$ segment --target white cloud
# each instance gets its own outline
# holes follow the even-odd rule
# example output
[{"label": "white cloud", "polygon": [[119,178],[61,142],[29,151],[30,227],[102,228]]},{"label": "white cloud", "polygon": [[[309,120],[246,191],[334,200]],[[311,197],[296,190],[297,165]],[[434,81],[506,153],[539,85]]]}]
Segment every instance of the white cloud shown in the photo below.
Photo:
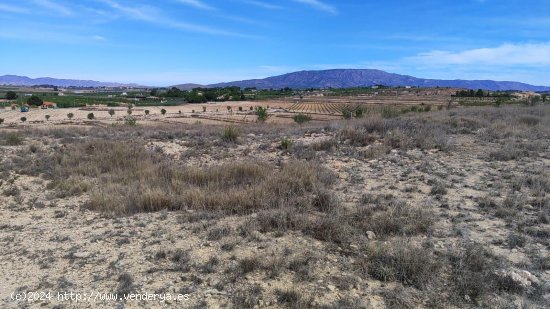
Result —
[{"label": "white cloud", "polygon": [[208,34],[212,35],[229,36],[247,38],[253,38],[255,37],[244,34],[233,32],[211,27],[190,23],[177,21],[161,13],[157,8],[148,6],[142,7],[133,7],[122,5],[117,2],[110,0],[101,0],[106,4],[128,18],[147,22],[161,26],[185,31]]},{"label": "white cloud", "polygon": [[28,10],[24,8],[10,5],[6,4],[1,4],[0,2],[0,11],[2,11],[12,13],[28,13]]},{"label": "white cloud", "polygon": [[308,5],[318,10],[320,10],[334,15],[338,14],[338,10],[334,7],[318,0],[294,0],[292,1]]},{"label": "white cloud", "polygon": [[411,62],[426,65],[469,65],[474,64],[500,66],[509,65],[550,65],[550,42],[545,42],[541,43],[513,44],[506,44],[496,47],[474,49],[456,52],[437,50],[419,54],[413,57],[406,59]]},{"label": "white cloud", "polygon": [[38,5],[56,12],[61,14],[67,16],[73,15],[73,12],[68,8],[63,5],[60,4],[50,0],[34,0],[34,3]]},{"label": "white cloud", "polygon": [[278,10],[283,8],[283,7],[269,3],[261,1],[249,0],[244,0],[243,2],[260,7],[265,9],[274,10]]},{"label": "white cloud", "polygon": [[191,6],[199,9],[208,10],[214,10],[217,9],[207,4],[202,1],[196,0],[176,0],[179,2],[183,4]]}]

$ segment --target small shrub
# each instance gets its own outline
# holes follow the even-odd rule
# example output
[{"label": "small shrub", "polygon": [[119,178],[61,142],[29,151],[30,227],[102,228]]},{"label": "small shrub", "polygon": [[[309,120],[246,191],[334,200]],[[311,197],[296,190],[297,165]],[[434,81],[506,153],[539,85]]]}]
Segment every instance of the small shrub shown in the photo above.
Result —
[{"label": "small shrub", "polygon": [[213,229],[209,231],[207,235],[207,239],[210,241],[218,241],[224,237],[229,236],[231,232],[231,228],[226,226],[227,227],[217,228]]},{"label": "small shrub", "polygon": [[240,133],[237,127],[233,126],[229,126],[225,127],[222,133],[222,138],[224,141],[231,142],[236,142],[237,138],[239,137]]},{"label": "small shrub", "polygon": [[161,114],[164,115],[166,114],[166,110],[164,109],[165,108],[161,109]]},{"label": "small shrub", "polygon": [[87,119],[92,120],[93,120],[95,116],[94,117],[94,113],[88,113],[87,118]]},{"label": "small shrub", "polygon": [[49,120],[51,116],[49,115],[45,115],[46,122],[47,121]]},{"label": "small shrub", "polygon": [[190,252],[181,249],[177,249],[173,254],[171,258],[171,260],[174,264],[174,270],[176,271],[187,272],[190,270],[191,264],[190,266],[191,259]]},{"label": "small shrub", "polygon": [[22,117],[19,119],[23,122],[26,122],[27,120],[27,118],[26,117]]},{"label": "small shrub", "polygon": [[108,112],[111,117],[114,115],[115,115],[115,110],[113,109],[109,109],[109,111]]},{"label": "small shrub", "polygon": [[393,118],[399,116],[399,111],[393,108],[389,107],[384,107],[381,112],[382,119],[383,118]]},{"label": "small shrub", "polygon": [[338,203],[336,196],[330,192],[326,190],[324,190],[320,192],[313,198],[312,205],[318,210],[324,212],[331,212],[337,207]]},{"label": "small shrub", "polygon": [[451,267],[451,272],[449,280],[453,291],[463,299],[467,294],[471,299],[476,300],[483,295],[490,292],[494,289],[494,273],[496,269],[496,265],[492,257],[489,253],[486,248],[478,244],[468,244],[450,254],[449,259]]},{"label": "small shrub", "polygon": [[293,118],[294,121],[299,124],[304,124],[302,123],[308,122],[312,120],[311,116],[303,114],[296,114],[298,115],[294,115]]},{"label": "small shrub", "polygon": [[131,116],[126,116],[124,120],[126,125],[133,126],[135,126],[137,124],[137,120],[136,118]]},{"label": "small shrub", "polygon": [[145,110],[144,112],[147,117],[150,113],[150,111],[149,110]]},{"label": "small shrub", "polygon": [[262,123],[266,121],[269,115],[268,114],[267,108],[266,108],[259,106],[256,109],[257,120]]},{"label": "small shrub", "polygon": [[209,259],[205,264],[201,266],[201,272],[204,273],[214,273],[216,269],[216,268],[219,264],[219,258],[215,256],[214,256],[210,258]]},{"label": "small shrub", "polygon": [[11,132],[7,134],[5,138],[5,145],[11,146],[15,146],[20,145],[23,143],[23,139],[21,135],[17,132]]},{"label": "small shrub", "polygon": [[311,307],[312,300],[304,298],[301,293],[294,289],[288,289],[284,290],[278,289],[274,292],[277,296],[278,303],[288,306],[295,309],[305,309]]},{"label": "small shrub", "polygon": [[261,265],[260,260],[256,257],[251,257],[247,258],[244,258],[238,262],[238,270],[240,274],[247,274],[252,272],[259,268]]},{"label": "small shrub", "polygon": [[0,123],[1,125],[4,121],[4,119],[2,118],[0,118]]},{"label": "small shrub", "polygon": [[116,292],[119,296],[120,297],[122,297],[122,295],[126,295],[131,293],[133,292],[135,288],[134,281],[133,277],[128,273],[123,273],[125,274],[120,275],[118,279],[118,284]]},{"label": "small shrub", "polygon": [[351,119],[353,115],[353,114],[352,110],[348,109],[343,109],[342,111],[342,115],[344,119]]},{"label": "small shrub", "polygon": [[293,141],[285,137],[281,140],[279,148],[283,150],[287,150],[290,149],[293,144]]},{"label": "small shrub", "polygon": [[245,288],[237,290],[234,294],[233,292],[232,302],[235,308],[251,309],[256,307],[261,297],[263,290],[259,284],[255,284]]},{"label": "small shrub", "polygon": [[68,119],[72,119],[74,116],[74,114],[72,113],[68,113],[67,115]]},{"label": "small shrub", "polygon": [[368,246],[366,256],[362,262],[366,264],[360,264],[363,271],[367,271],[373,278],[383,281],[398,281],[404,284],[413,286],[420,289],[424,288],[434,278],[436,278],[441,266],[440,261],[427,249],[404,240],[397,241],[383,244],[378,243]]},{"label": "small shrub", "polygon": [[447,194],[447,190],[445,186],[442,182],[438,182],[432,186],[430,193],[432,195],[441,195],[439,196],[445,195]]},{"label": "small shrub", "polygon": [[357,118],[361,118],[366,114],[366,110],[363,106],[360,106],[356,107],[356,108],[354,112],[354,116]]}]

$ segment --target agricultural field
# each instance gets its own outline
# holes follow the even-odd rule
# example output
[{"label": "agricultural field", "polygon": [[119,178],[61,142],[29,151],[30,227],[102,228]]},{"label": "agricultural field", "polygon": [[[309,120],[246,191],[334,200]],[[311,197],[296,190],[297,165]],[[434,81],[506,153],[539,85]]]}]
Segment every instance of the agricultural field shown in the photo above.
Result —
[{"label": "agricultural field", "polygon": [[[361,118],[343,119],[338,113],[345,107],[358,105],[342,102],[301,103],[273,100],[260,102],[272,115],[262,124],[251,111],[259,102],[193,104],[165,107],[133,107],[137,124],[126,123],[127,107],[118,107],[111,117],[108,106],[31,111],[27,113],[3,111],[0,117],[6,119],[0,128],[0,272],[0,308],[12,308],[320,308],[546,308],[550,298],[550,106],[507,105],[503,106],[435,108],[422,112],[397,113],[383,119],[384,113],[365,113]],[[74,303],[57,299],[15,301],[11,296],[34,291],[89,292],[98,297]],[[106,297],[135,293],[182,295],[182,299],[148,301]],[[308,112],[314,120],[294,125],[292,116]],[[22,113],[29,117],[25,124],[18,119]]]}]

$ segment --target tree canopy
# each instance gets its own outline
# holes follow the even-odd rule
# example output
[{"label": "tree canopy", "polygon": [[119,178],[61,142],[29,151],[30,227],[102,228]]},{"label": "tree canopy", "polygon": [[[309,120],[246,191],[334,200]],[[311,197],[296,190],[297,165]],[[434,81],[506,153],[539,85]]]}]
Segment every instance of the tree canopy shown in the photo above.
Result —
[{"label": "tree canopy", "polygon": [[12,91],[8,91],[6,94],[6,99],[9,100],[14,100],[18,98],[16,97],[18,97],[16,92]]},{"label": "tree canopy", "polygon": [[39,106],[43,104],[43,100],[39,97],[35,95],[33,95],[27,99],[27,104],[37,106]]}]

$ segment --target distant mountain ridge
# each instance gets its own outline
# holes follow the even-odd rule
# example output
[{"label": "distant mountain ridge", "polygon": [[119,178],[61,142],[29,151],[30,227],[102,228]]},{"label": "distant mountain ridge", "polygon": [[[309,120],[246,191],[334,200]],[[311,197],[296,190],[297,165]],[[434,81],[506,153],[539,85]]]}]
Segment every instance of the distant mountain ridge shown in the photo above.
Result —
[{"label": "distant mountain ridge", "polygon": [[170,87],[175,87],[181,90],[191,90],[195,88],[201,88],[206,86],[198,84],[191,83],[187,83],[185,84],[180,84],[172,86]]},{"label": "distant mountain ridge", "polygon": [[208,87],[215,87],[238,86],[242,88],[253,87],[260,89],[275,89],[288,87],[297,89],[314,88],[340,88],[367,87],[377,85],[394,86],[431,87],[447,87],[473,89],[480,89],[496,91],[501,90],[536,91],[550,91],[550,87],[544,86],[535,86],[524,83],[509,81],[477,80],[442,80],[417,78],[412,76],[389,73],[384,71],[371,69],[331,69],[333,70],[309,71],[300,71],[261,79],[257,79],[238,81],[208,85]]},{"label": "distant mountain ridge", "polygon": [[112,82],[102,82],[90,80],[59,79],[47,77],[35,78],[30,78],[25,76],[9,75],[0,76],[0,85],[23,86],[50,85],[60,87],[144,87],[136,84],[128,84]]},{"label": "distant mountain ridge", "polygon": [[[333,69],[331,70],[309,71],[300,71],[266,78],[220,83],[208,85],[186,84],[174,85],[182,90],[188,90],[199,87],[217,87],[238,86],[242,88],[254,87],[260,89],[276,89],[288,87],[296,89],[315,88],[338,88],[369,87],[374,85],[424,87],[446,87],[472,89],[481,89],[494,91],[501,90],[534,91],[550,91],[550,86],[536,86],[524,83],[509,81],[477,80],[444,80],[419,78],[407,75],[401,75],[373,69]],[[103,82],[88,80],[59,79],[47,77],[35,78],[13,75],[2,75],[0,79],[0,85],[21,86],[51,85],[59,87],[123,87],[144,88],[148,87],[132,83],[128,84],[113,82]]]}]

